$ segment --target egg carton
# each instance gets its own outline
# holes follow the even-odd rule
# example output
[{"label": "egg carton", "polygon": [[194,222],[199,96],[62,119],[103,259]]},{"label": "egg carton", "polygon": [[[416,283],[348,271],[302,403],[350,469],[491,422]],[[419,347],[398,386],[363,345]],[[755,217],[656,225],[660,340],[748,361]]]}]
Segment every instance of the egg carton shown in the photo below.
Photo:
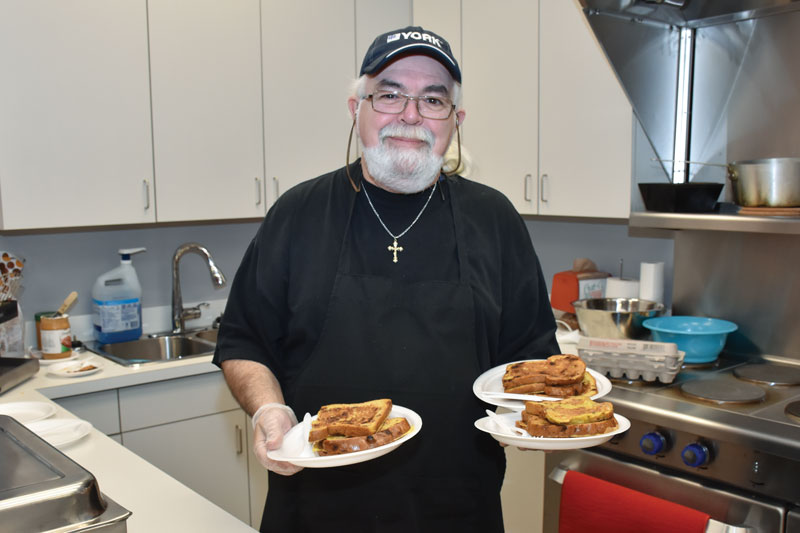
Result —
[{"label": "egg carton", "polygon": [[587,366],[598,372],[613,378],[641,379],[650,382],[657,380],[665,384],[671,383],[680,371],[685,355],[684,351],[679,351],[676,344],[646,341],[638,341],[623,339],[604,339],[580,337],[577,347],[578,354]]}]

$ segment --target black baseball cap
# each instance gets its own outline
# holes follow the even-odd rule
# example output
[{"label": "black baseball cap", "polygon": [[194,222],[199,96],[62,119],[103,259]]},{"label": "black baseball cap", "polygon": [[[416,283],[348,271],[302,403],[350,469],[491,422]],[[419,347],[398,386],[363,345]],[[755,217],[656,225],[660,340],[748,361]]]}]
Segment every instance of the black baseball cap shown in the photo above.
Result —
[{"label": "black baseball cap", "polygon": [[361,66],[360,75],[373,74],[379,71],[390,62],[400,57],[419,54],[430,56],[445,66],[456,82],[461,83],[461,71],[447,41],[438,35],[419,26],[410,26],[405,28],[387,32],[377,37],[368,49]]}]

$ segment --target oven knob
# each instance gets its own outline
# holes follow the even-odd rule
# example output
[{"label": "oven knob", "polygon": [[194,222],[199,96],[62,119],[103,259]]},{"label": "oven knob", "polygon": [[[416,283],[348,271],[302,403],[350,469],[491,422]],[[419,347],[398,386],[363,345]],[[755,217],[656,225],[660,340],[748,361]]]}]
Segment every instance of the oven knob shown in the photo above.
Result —
[{"label": "oven knob", "polygon": [[640,440],[639,445],[643,453],[650,455],[655,455],[664,451],[667,445],[667,439],[660,433],[656,431],[645,434]]},{"label": "oven knob", "polygon": [[686,446],[681,453],[682,460],[687,466],[694,467],[700,467],[706,465],[710,459],[709,449],[701,443],[696,442]]}]

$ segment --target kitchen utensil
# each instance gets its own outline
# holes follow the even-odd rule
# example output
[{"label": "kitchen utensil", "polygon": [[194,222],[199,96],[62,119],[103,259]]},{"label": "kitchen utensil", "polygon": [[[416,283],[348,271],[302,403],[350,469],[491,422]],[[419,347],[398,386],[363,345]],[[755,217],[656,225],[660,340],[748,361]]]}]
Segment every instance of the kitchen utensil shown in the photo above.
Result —
[{"label": "kitchen utensil", "polygon": [[649,334],[648,330],[642,328],[642,323],[649,318],[657,317],[663,314],[665,306],[661,303],[635,298],[598,298],[581,300],[573,302],[581,331],[585,336],[616,339],[645,339]]},{"label": "kitchen utensil", "polygon": [[499,428],[508,432],[511,434],[521,436],[530,436],[527,432],[515,426],[508,422],[502,417],[496,413],[488,409],[484,410],[488,416],[496,423]]},{"label": "kitchen utensil", "polygon": [[646,209],[650,211],[687,213],[706,213],[715,211],[718,198],[725,184],[708,182],[690,182],[688,183],[639,183],[638,186]]},{"label": "kitchen utensil", "polygon": [[727,176],[731,183],[735,203],[744,207],[800,207],[800,157],[774,157],[739,161],[735,161],[725,164],[696,161],[684,161],[688,164],[693,165],[715,166],[726,168]]},{"label": "kitchen utensil", "polygon": [[714,318],[694,316],[664,316],[648,319],[643,322],[643,326],[652,331],[653,341],[677,344],[678,350],[685,352],[684,363],[709,363],[717,359],[725,344],[728,334],[737,330],[738,326],[732,322]]},{"label": "kitchen utensil", "polygon": [[63,315],[75,301],[79,295],[76,291],[72,291],[65,299],[62,304],[57,310],[54,317],[58,317]]},{"label": "kitchen utensil", "polygon": [[24,265],[24,260],[7,251],[0,251],[0,301],[16,299],[22,280],[22,272]]},{"label": "kitchen utensil", "polygon": [[795,207],[800,206],[800,157],[784,157],[782,158],[767,158],[733,162],[728,165],[728,177],[733,187],[734,197],[736,203],[741,206],[754,207]]},{"label": "kitchen utensil", "polygon": [[125,522],[131,513],[100,492],[97,480],[93,475],[10,416],[0,415],[0,456],[14,468],[0,468],[0,528],[4,531],[54,531],[65,532],[90,531],[126,531]]}]

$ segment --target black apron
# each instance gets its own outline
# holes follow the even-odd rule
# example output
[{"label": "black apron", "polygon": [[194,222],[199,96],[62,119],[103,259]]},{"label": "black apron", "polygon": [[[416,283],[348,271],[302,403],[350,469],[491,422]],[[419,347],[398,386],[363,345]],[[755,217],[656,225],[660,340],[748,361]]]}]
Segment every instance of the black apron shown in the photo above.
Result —
[{"label": "black apron", "polygon": [[314,415],[321,405],[389,398],[397,405],[410,408],[422,417],[423,427],[417,436],[380,458],[353,465],[318,469],[309,467],[289,478],[270,472],[268,496],[261,527],[263,532],[385,532],[452,531],[489,533],[503,531],[499,493],[505,466],[504,451],[492,438],[473,427],[485,408],[472,392],[472,382],[481,372],[476,344],[474,300],[466,268],[465,245],[457,199],[451,195],[460,279],[456,282],[439,281],[405,282],[380,277],[351,274],[349,257],[352,240],[348,222],[331,299],[320,340],[295,380],[285,385],[286,401],[301,418],[306,411]]}]

